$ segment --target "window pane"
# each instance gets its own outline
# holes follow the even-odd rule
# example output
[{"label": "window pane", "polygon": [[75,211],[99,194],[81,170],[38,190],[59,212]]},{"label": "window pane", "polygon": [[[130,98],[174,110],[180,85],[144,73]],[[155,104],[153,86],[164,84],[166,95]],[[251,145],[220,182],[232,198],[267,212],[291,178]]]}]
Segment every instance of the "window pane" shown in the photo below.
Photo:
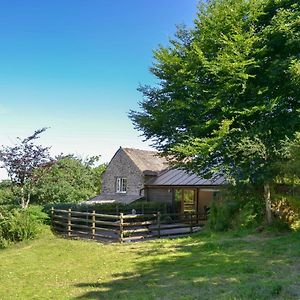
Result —
[{"label": "window pane", "polygon": [[176,189],[175,192],[175,202],[181,202],[182,198],[182,190],[180,189]]},{"label": "window pane", "polygon": [[116,190],[117,192],[121,192],[121,178],[117,178]]},{"label": "window pane", "polygon": [[127,188],[127,179],[126,178],[122,178],[122,192],[126,192]]},{"label": "window pane", "polygon": [[195,198],[195,191],[190,189],[186,189],[185,191],[184,189],[184,209],[183,207],[184,212],[195,212],[196,207]]},{"label": "window pane", "polygon": [[127,179],[125,178],[120,177],[116,178],[116,192],[119,193],[126,193],[127,189]]}]

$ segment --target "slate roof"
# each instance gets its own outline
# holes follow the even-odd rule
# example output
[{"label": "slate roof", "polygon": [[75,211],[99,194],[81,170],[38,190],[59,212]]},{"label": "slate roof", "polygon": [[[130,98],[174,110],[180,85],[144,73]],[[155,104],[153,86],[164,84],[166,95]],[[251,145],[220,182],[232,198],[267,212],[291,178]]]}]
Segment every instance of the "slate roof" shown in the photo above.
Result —
[{"label": "slate roof", "polygon": [[168,164],[167,160],[163,157],[159,156],[157,151],[152,151],[142,150],[130,148],[122,148],[125,152],[132,160],[141,171],[145,173],[150,172],[148,173],[155,172],[159,172],[168,168]]},{"label": "slate roof", "polygon": [[146,186],[217,186],[221,185],[226,184],[225,178],[221,176],[217,176],[212,179],[204,179],[193,173],[189,173],[182,169],[170,169],[163,172],[156,177],[152,179],[145,183]]}]

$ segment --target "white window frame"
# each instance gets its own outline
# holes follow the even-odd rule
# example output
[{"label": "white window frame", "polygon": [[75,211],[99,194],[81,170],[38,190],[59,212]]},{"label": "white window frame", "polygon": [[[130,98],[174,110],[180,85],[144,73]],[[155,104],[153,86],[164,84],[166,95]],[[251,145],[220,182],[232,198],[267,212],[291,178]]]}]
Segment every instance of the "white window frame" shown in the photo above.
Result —
[{"label": "white window frame", "polygon": [[123,194],[127,193],[127,178],[125,177],[117,177],[116,180],[116,193],[123,193]]}]

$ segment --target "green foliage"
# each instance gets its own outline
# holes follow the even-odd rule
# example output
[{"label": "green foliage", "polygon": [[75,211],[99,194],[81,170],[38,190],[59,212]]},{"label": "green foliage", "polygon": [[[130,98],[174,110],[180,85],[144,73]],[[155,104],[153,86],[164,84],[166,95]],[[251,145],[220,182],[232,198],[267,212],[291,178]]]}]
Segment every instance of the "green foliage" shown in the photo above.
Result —
[{"label": "green foliage", "polygon": [[6,240],[8,243],[13,242],[17,242],[25,240],[29,240],[35,238],[38,232],[38,228],[37,223],[27,211],[23,210],[14,210],[7,214],[0,222],[0,232],[1,238]]},{"label": "green foliage", "polygon": [[12,189],[11,182],[8,180],[4,180],[0,182],[0,205],[5,204],[11,204],[15,202],[15,197],[12,191]]},{"label": "green foliage", "polygon": [[300,183],[300,132],[296,132],[292,138],[286,138],[282,143],[282,148],[280,149],[281,159],[276,162],[275,165],[278,169],[278,172],[280,175],[281,182],[294,184],[296,183]]},{"label": "green foliage", "polygon": [[260,215],[262,210],[258,210],[256,205],[252,202],[248,202],[241,208],[240,208],[233,221],[234,227],[235,228],[247,229],[254,228],[258,226],[261,220]]},{"label": "green foliage", "polygon": [[93,167],[91,171],[92,173],[92,179],[93,185],[95,188],[96,194],[100,194],[102,190],[102,183],[101,178],[102,174],[106,169],[107,165],[105,164],[100,164],[99,166]]},{"label": "green foliage", "polygon": [[300,214],[300,194],[298,189],[298,193],[295,193],[295,195],[290,195],[292,194],[286,195],[282,195],[284,194],[279,195],[277,194],[275,198],[275,200],[281,199],[285,199],[289,204],[290,205]]},{"label": "green foliage", "polygon": [[276,222],[279,224],[283,224],[293,230],[299,230],[300,228],[300,200],[299,196],[295,196],[282,194],[275,194],[275,196],[272,204],[273,210],[276,215]]},{"label": "green foliage", "polygon": [[[56,162],[47,172],[42,174],[42,175],[35,185],[33,197],[34,201],[39,204],[52,203],[76,203],[87,200],[91,197],[96,195],[100,192],[101,186],[101,175],[107,166],[103,165],[95,167],[93,165],[96,159],[83,160],[74,156],[70,155],[69,156],[59,157]],[[43,172],[43,170],[38,170],[38,172]]]},{"label": "green foliage", "polygon": [[275,211],[278,222],[282,222],[289,225],[290,229],[299,230],[300,226],[300,132],[296,132],[292,138],[286,138],[282,143],[282,147],[279,152],[281,158],[273,164],[277,171],[276,183],[274,187],[273,200],[273,210]]},{"label": "green foliage", "polygon": [[6,205],[0,205],[0,218],[3,218],[5,216],[11,211],[15,209],[16,209],[20,208],[16,205],[8,204],[4,204]]},{"label": "green foliage", "polygon": [[282,234],[283,232],[287,232],[291,230],[291,228],[287,222],[282,219],[276,218],[266,229],[267,232],[275,234]]},{"label": "green foliage", "polygon": [[79,205],[75,203],[71,203],[49,204],[45,205],[45,211],[49,213],[51,207],[58,209],[69,209],[69,208],[80,211],[86,211],[90,212],[95,210],[97,213],[110,214],[116,214],[123,213],[130,214],[133,209],[139,214],[150,214],[158,212],[164,213],[168,213],[173,212],[172,209],[173,209],[171,204],[156,202],[136,201],[129,204],[118,203],[108,204],[94,204],[82,205],[84,204]]},{"label": "green foliage", "polygon": [[264,203],[258,188],[252,185],[244,184],[245,185],[231,186],[227,186],[227,188],[223,190],[223,201],[214,201],[210,208],[208,223],[209,228],[213,230],[220,231],[229,230],[227,229],[242,230],[253,229],[260,225],[263,221],[263,209]]},{"label": "green foliage", "polygon": [[30,214],[31,219],[35,222],[39,223],[40,224],[48,224],[50,220],[48,213],[45,212],[43,206],[35,205],[30,205],[27,209],[26,211],[29,216]]},{"label": "green foliage", "polygon": [[220,231],[224,231],[229,229],[231,225],[231,218],[232,212],[229,205],[224,203],[218,203],[215,201],[213,201],[210,207],[208,222],[208,225],[211,230]]},{"label": "green foliage", "polygon": [[[277,175],[277,171],[273,164],[281,158],[279,151],[282,146],[282,140],[293,137],[294,133],[300,130],[300,91],[299,86],[300,74],[299,70],[300,32],[299,20],[300,16],[300,2],[295,0],[260,0],[256,1],[240,0],[208,0],[200,7],[192,29],[179,28],[175,38],[171,40],[168,46],[159,48],[155,52],[155,61],[151,70],[158,80],[160,84],[152,87],[146,86],[139,88],[144,97],[140,104],[141,112],[131,111],[130,116],[136,128],[142,131],[146,139],[151,139],[157,148],[162,151],[178,165],[205,176],[210,176],[214,173],[221,173],[238,185],[248,183],[268,187]],[[268,192],[265,201],[268,203]]]},{"label": "green foliage", "polygon": [[12,243],[19,242],[25,240],[30,240],[36,238],[41,229],[42,225],[48,222],[49,218],[48,214],[44,212],[42,206],[35,206],[31,205],[25,210],[21,209],[16,206],[0,206],[0,248],[4,248]]},{"label": "green foliage", "polygon": [[249,202],[243,205],[235,203],[222,202],[220,203],[213,202],[210,209],[209,217],[208,222],[208,226],[211,230],[216,231],[225,231],[231,229],[238,230],[249,229],[253,229],[257,227],[262,221],[261,214],[261,208],[258,210],[258,206],[253,203]]},{"label": "green foliage", "polygon": [[10,179],[11,184],[14,188],[14,196],[19,198],[19,202],[22,208],[27,208],[30,202],[30,198],[33,186],[38,177],[38,173],[34,172],[39,168],[46,169],[52,162],[49,152],[50,147],[43,147],[34,143],[47,128],[43,128],[37,130],[31,135],[23,139],[17,138],[18,142],[12,146],[2,146],[0,149],[0,161],[2,164],[0,167],[5,168]]},{"label": "green foliage", "polygon": [[0,230],[0,249],[6,248],[11,244],[10,241],[6,240],[2,235],[1,228]]}]

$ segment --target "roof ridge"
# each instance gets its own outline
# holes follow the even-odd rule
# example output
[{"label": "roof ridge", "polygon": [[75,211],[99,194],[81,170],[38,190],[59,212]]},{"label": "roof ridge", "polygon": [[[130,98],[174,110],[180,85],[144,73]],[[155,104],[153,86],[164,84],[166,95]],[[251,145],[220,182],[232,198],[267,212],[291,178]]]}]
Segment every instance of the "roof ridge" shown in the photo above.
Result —
[{"label": "roof ridge", "polygon": [[150,170],[156,172],[160,171],[168,166],[168,162],[167,162],[166,158],[160,155],[160,152],[151,150],[144,150],[132,148],[122,148],[122,149],[126,154],[142,172],[146,170]]},{"label": "roof ridge", "polygon": [[121,147],[122,149],[127,150],[132,150],[146,152],[160,153],[160,152],[156,150],[152,150],[140,149],[136,148],[124,147],[125,148]]}]

